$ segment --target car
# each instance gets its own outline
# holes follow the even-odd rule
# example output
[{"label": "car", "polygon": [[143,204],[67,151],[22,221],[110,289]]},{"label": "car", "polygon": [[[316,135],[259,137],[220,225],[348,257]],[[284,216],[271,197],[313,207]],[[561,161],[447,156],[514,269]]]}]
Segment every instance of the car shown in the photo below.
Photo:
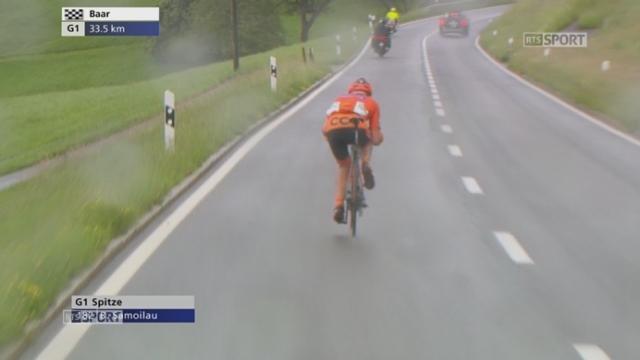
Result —
[{"label": "car", "polygon": [[439,18],[439,30],[441,35],[445,35],[453,33],[458,34],[465,36],[469,35],[469,20],[465,15],[460,12],[450,12]]}]

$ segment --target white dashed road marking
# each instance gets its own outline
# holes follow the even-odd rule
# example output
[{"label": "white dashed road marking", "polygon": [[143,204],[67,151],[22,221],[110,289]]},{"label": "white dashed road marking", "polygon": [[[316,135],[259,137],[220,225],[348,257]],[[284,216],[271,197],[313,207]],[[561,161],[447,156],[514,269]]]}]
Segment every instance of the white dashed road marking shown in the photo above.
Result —
[{"label": "white dashed road marking", "polygon": [[449,145],[448,148],[449,153],[453,156],[456,157],[462,157],[463,155],[461,150],[459,146],[455,145]]},{"label": "white dashed road marking", "polygon": [[462,181],[465,187],[469,193],[474,194],[479,194],[477,195],[483,194],[483,191],[477,181],[472,177],[462,177]]},{"label": "white dashed road marking", "polygon": [[503,232],[495,231],[494,235],[500,244],[504,249],[508,255],[514,262],[518,264],[529,265],[534,264],[533,260],[532,260],[524,249],[513,235],[507,232]]},{"label": "white dashed road marking", "polygon": [[[427,45],[426,45],[428,38],[435,32],[432,32],[423,39],[422,44],[424,66],[426,70],[427,77],[430,89],[434,103],[435,110],[437,115],[443,118],[446,114],[443,108],[443,104],[440,98],[434,77],[432,73],[431,67],[428,56]],[[451,132],[444,130],[443,127],[443,131],[450,133]]]},{"label": "white dashed road marking", "polygon": [[599,347],[595,345],[589,344],[574,344],[574,348],[580,355],[583,360],[610,360],[610,357]]}]

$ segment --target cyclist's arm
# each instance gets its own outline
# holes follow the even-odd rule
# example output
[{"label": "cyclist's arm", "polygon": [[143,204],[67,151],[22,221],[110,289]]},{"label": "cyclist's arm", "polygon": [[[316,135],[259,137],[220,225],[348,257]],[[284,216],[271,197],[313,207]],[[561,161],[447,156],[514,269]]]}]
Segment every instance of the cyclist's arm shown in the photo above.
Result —
[{"label": "cyclist's arm", "polygon": [[369,97],[369,103],[367,107],[370,115],[370,127],[371,141],[376,145],[380,145],[383,141],[383,135],[381,131],[380,122],[380,115],[379,106],[376,101]]}]

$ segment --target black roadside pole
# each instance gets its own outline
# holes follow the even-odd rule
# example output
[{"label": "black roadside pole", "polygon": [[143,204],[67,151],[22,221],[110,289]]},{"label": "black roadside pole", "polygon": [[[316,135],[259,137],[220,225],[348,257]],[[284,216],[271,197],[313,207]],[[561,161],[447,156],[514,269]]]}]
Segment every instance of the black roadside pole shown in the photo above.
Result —
[{"label": "black roadside pole", "polygon": [[233,67],[234,71],[237,71],[239,68],[239,62],[238,29],[237,4],[237,0],[231,0],[231,11],[232,33],[232,45]]}]

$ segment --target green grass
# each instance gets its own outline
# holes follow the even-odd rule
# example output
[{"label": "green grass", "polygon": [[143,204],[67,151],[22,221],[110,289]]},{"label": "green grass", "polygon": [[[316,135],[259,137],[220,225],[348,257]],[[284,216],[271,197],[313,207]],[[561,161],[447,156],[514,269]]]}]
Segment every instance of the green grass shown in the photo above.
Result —
[{"label": "green grass", "polygon": [[128,44],[130,45],[113,46],[94,49],[36,55],[31,55],[0,59],[0,76],[3,80],[0,84],[0,98],[12,97],[36,94],[124,84],[141,81],[157,76],[162,73],[163,69],[152,61],[144,44]]},{"label": "green grass", "polygon": [[[317,50],[317,63],[306,65],[301,63],[297,45],[277,49],[242,60],[245,71],[213,92],[191,101],[187,107],[178,108],[177,149],[174,154],[166,154],[163,149],[162,124],[158,123],[147,129],[126,136],[55,168],[42,176],[16,186],[0,193],[0,264],[0,346],[18,337],[26,323],[41,316],[73,276],[93,262],[101,254],[112,239],[123,233],[154,205],[159,203],[171,188],[202,164],[204,160],[221,146],[244,131],[257,120],[303,90],[326,74],[336,61],[333,51],[333,39],[315,39],[312,44]],[[280,65],[279,91],[274,94],[269,89],[264,65],[272,53],[278,57]],[[214,70],[207,68],[193,70],[193,77],[197,78]],[[345,58],[360,46],[345,44]]]},{"label": "green grass", "polygon": [[[504,16],[490,25],[482,34],[481,43],[494,57],[506,63],[510,68],[527,77],[583,108],[595,112],[611,124],[629,133],[640,133],[640,104],[637,100],[640,89],[640,46],[637,35],[640,31],[640,2],[633,0],[613,0],[605,2],[593,0],[521,0]],[[542,48],[523,48],[522,43],[522,33],[533,31],[562,31],[566,29],[589,29],[588,48],[572,49],[552,49],[550,57],[544,58]],[[612,70],[603,73],[599,67],[604,60],[611,60]],[[514,47],[507,46],[507,40],[511,36],[515,37]],[[491,35],[496,28],[499,32],[497,36]]]},{"label": "green grass", "polygon": [[[43,158],[51,157],[79,144],[87,143],[157,114],[162,107],[162,95],[165,89],[170,89],[175,92],[178,99],[183,99],[206,90],[234,76],[229,63],[217,63],[212,65],[191,69],[148,81],[112,86],[105,86],[0,99],[0,122],[6,135],[0,145],[0,173],[5,173],[35,162]],[[242,72],[265,68],[258,55],[243,60]]]}]

